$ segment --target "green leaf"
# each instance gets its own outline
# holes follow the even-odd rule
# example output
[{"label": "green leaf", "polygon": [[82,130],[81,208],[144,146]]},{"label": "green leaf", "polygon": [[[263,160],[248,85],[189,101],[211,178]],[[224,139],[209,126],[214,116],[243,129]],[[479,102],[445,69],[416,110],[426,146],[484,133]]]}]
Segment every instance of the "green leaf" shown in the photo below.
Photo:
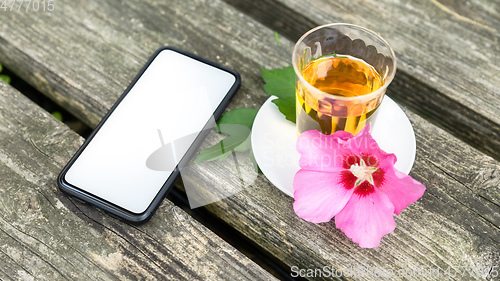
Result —
[{"label": "green leaf", "polygon": [[251,148],[251,136],[250,132],[256,115],[258,110],[251,108],[239,108],[230,111],[221,116],[221,117],[217,123],[218,131],[228,135],[227,137],[212,147],[202,150],[195,160],[194,163],[199,163],[205,161],[223,160],[234,151],[242,152],[247,151]]},{"label": "green leaf", "polygon": [[218,146],[222,145],[219,142],[218,144],[209,148],[202,150],[193,163],[197,164],[206,161],[212,161],[217,160],[222,161],[228,157],[232,152],[233,151],[228,151],[224,153],[223,154]]},{"label": "green leaf", "polygon": [[276,30],[275,33],[275,39],[278,46],[280,46],[281,45],[278,32]]},{"label": "green leaf", "polygon": [[57,119],[60,121],[63,121],[63,117],[61,112],[57,111],[53,112],[52,111],[52,115]]},{"label": "green leaf", "polygon": [[293,123],[297,122],[296,121],[296,116],[295,97],[291,98],[287,97],[289,98],[279,98],[271,101],[276,104],[281,113],[285,116],[285,118]]},{"label": "green leaf", "polygon": [[295,96],[295,74],[293,68],[290,66],[281,69],[277,69],[269,70],[261,69],[263,78],[266,83],[264,86],[264,89],[269,95],[273,95],[279,98],[290,97]]},{"label": "green leaf", "polygon": [[284,114],[286,119],[294,123],[296,118],[295,107],[295,74],[293,68],[290,66],[282,69],[278,69],[268,70],[262,69],[262,76],[265,82],[264,89],[267,94],[276,96],[279,98],[273,101],[278,107],[281,113]]},{"label": "green leaf", "polygon": [[260,168],[257,163],[257,162],[253,153],[253,150],[251,150],[250,153],[250,159],[253,165],[255,172],[262,174],[262,172]]},{"label": "green leaf", "polygon": [[1,75],[0,73],[0,79],[4,80],[6,83],[10,84],[11,80],[11,79],[10,77],[6,75]]},{"label": "green leaf", "polygon": [[247,140],[250,135],[250,129],[244,125],[238,124],[219,124],[221,132],[230,135],[215,145],[209,148],[202,150],[197,157],[194,162],[196,164],[204,161],[223,160],[236,149]]},{"label": "green leaf", "polygon": [[221,117],[217,123],[220,124],[237,124],[244,125],[250,129],[251,129],[256,115],[258,111],[257,109],[249,108],[238,108],[230,111],[221,116]]},{"label": "green leaf", "polygon": [[244,152],[250,150],[251,148],[251,132],[246,139],[240,144],[236,147],[235,146],[234,151],[240,152]]},{"label": "green leaf", "polygon": [[3,67],[1,63],[0,64],[0,73],[3,69]]}]

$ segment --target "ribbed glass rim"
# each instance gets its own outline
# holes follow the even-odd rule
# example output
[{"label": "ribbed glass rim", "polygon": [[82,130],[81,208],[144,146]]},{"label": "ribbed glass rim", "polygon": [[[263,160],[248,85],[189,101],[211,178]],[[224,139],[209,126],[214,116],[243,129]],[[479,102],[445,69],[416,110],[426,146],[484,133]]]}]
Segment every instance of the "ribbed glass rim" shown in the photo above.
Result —
[{"label": "ribbed glass rim", "polygon": [[[353,24],[345,23],[331,23],[316,27],[310,30],[300,37],[300,38],[295,45],[292,55],[292,62],[295,73],[299,80],[301,84],[305,86],[309,92],[314,92],[333,99],[349,101],[363,100],[367,100],[372,99],[380,95],[385,92],[388,86],[392,81],[395,76],[396,71],[397,67],[397,60],[395,54],[393,50],[385,39],[376,33],[371,30],[361,26]],[[386,79],[381,87],[375,91],[369,94],[360,96],[350,97],[335,95],[321,91],[313,86],[308,82],[304,78],[299,70],[297,66],[298,59],[297,55],[299,46],[306,37],[312,33],[318,30],[331,27],[337,27],[340,26],[355,28],[372,35],[381,40],[386,46],[389,49],[391,56],[393,68],[392,72]]]}]

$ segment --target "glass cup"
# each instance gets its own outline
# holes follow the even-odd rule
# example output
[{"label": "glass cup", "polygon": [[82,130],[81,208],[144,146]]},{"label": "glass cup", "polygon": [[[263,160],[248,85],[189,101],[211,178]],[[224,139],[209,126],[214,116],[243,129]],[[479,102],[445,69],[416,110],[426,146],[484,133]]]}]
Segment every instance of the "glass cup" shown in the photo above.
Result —
[{"label": "glass cup", "polygon": [[299,134],[305,131],[315,129],[325,134],[331,134],[342,129],[356,135],[367,124],[374,120],[376,111],[383,99],[387,87],[394,78],[396,70],[396,57],[388,43],[381,37],[372,31],[356,25],[341,23],[335,23],[317,27],[309,31],[300,38],[295,46],[292,57],[293,66],[296,76],[296,127]]}]

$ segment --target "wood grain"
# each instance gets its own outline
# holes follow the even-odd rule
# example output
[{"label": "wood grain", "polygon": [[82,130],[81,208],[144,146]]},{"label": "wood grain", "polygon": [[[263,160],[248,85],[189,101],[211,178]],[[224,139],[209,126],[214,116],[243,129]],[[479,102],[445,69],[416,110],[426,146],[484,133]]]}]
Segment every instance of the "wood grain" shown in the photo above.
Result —
[{"label": "wood grain", "polygon": [[272,276],[170,202],[165,200],[151,221],[142,226],[132,226],[116,220],[94,208],[69,199],[56,187],[56,178],[62,167],[82,143],[82,138],[5,83],[0,80],[0,199],[0,279],[5,280],[152,280],[212,280],[216,279],[237,280],[274,280]]},{"label": "wood grain", "polygon": [[[76,114],[94,126],[153,51],[158,45],[172,44],[235,69],[242,74],[243,84],[229,108],[246,107],[258,108],[267,97],[263,91],[259,68],[274,68],[288,65],[293,42],[282,37],[281,46],[276,45],[273,31],[257,21],[221,1],[170,1],[166,4],[151,0],[141,2],[125,1],[115,4],[89,0],[81,3],[58,1],[58,16],[26,15],[8,14],[9,23],[1,23],[30,35],[24,37],[0,31],[0,58],[48,95],[66,105]],[[331,223],[317,224],[308,223],[298,218],[293,212],[291,199],[278,190],[262,175],[236,195],[207,206],[209,210],[288,265],[303,268],[322,268],[327,265],[342,270],[359,266],[397,271],[452,266],[490,266],[499,264],[500,216],[499,192],[500,184],[500,166],[498,162],[453,136],[412,111],[405,110],[413,124],[417,139],[417,157],[411,175],[429,188],[423,198],[408,208],[398,217],[396,230],[383,239],[378,249],[360,249]],[[195,183],[202,180],[209,188],[235,188],[238,176],[248,180],[253,177],[251,166],[243,155],[238,155],[239,173],[232,178],[229,173],[236,173],[224,163],[215,162],[200,170],[200,178],[191,180]],[[374,276],[358,277],[354,280],[375,280]],[[436,89],[425,81],[421,83],[425,89]],[[210,136],[205,145],[215,142],[217,136]],[[400,79],[403,87],[412,87],[405,79]],[[473,274],[464,278],[473,280],[481,277]],[[29,25],[27,21],[36,21],[38,25]],[[403,280],[408,278],[396,276],[395,280]],[[84,214],[93,212],[84,208]],[[424,276],[421,280],[433,280]]]},{"label": "wood grain", "polygon": [[[312,269],[330,266],[345,272],[353,268],[365,267],[393,272],[416,272],[422,269],[446,269],[457,265],[480,268],[496,265],[500,262],[500,252],[497,246],[500,241],[500,163],[433,125],[409,110],[405,110],[417,133],[417,158],[410,175],[427,186],[427,191],[421,199],[407,208],[396,219],[396,230],[382,239],[381,247],[374,249],[360,249],[335,227],[334,222],[315,224],[309,223],[297,217],[292,208],[293,199],[287,196],[275,187],[263,176],[259,174],[254,183],[247,186],[241,185],[235,180],[229,180],[239,176],[246,183],[253,175],[249,161],[243,154],[235,161],[241,164],[237,174],[233,161],[209,163],[199,167],[199,176],[188,179],[211,190],[237,186],[242,190],[233,196],[206,207],[290,266],[297,266],[301,269]],[[478,280],[487,276],[471,273],[455,280]],[[362,275],[352,280],[376,280],[375,276]],[[432,276],[423,274],[417,280],[436,280]],[[392,280],[405,280],[404,276],[393,276]],[[216,142],[210,139],[206,142]]]},{"label": "wood grain", "polygon": [[395,1],[389,0],[377,1],[355,0],[263,0],[259,1],[225,0],[295,42],[304,33],[315,26],[335,22],[347,22],[367,27],[384,37],[394,49],[398,60],[398,72],[396,78],[389,88],[389,95],[402,104],[484,152],[500,160],[500,96],[499,92],[500,84],[500,2],[489,0],[459,1],[437,0],[422,1],[402,0]]},{"label": "wood grain", "polygon": [[[241,165],[237,171],[230,158],[223,162],[206,163],[198,168],[198,177],[183,178],[184,183],[203,185],[208,189],[213,190],[239,187],[241,191],[222,201],[207,206],[206,208],[232,225],[290,266],[297,266],[301,269],[312,269],[330,266],[345,272],[353,268],[365,267],[393,272],[414,272],[439,268],[445,270],[458,264],[472,268],[490,267],[500,263],[500,253],[498,246],[500,239],[500,166],[498,162],[448,134],[410,111],[405,110],[417,132],[417,157],[411,175],[428,187],[422,199],[406,208],[396,219],[397,227],[395,231],[383,238],[381,246],[375,249],[360,249],[335,227],[334,222],[318,224],[309,223],[297,217],[292,208],[293,199],[282,193],[260,174],[251,185],[241,185],[234,178],[240,177],[245,184],[253,175],[248,158],[239,153],[237,162]],[[487,275],[468,274],[455,280],[479,280]],[[362,275],[352,280],[376,280],[375,276]],[[417,280],[436,280],[433,276],[423,274]],[[393,276],[392,280],[405,280],[404,276]]]},{"label": "wood grain", "polygon": [[[233,9],[226,9],[226,4],[219,2],[201,1],[193,3],[186,1],[176,1],[167,4],[160,1],[88,1],[84,3],[76,3],[69,1],[58,1],[55,11],[50,13],[33,13],[11,12],[2,14],[0,34],[0,60],[7,67],[92,127],[96,125],[154,51],[164,45],[171,45],[194,53],[221,64],[252,75],[251,79],[258,80],[260,75],[259,67],[269,67],[289,56],[285,51],[277,58],[270,58],[266,55],[276,47],[273,31],[257,28],[254,21],[246,21],[242,14]],[[255,92],[261,91],[256,86],[249,83],[248,88]],[[202,9],[210,13],[199,16],[196,9]],[[269,61],[265,64],[258,64],[254,61],[257,57],[261,61]],[[252,100],[242,100],[245,105]],[[241,31],[251,29],[253,33]],[[237,99],[247,97],[240,94]],[[234,30],[237,22],[239,30]],[[280,63],[284,66],[288,63]]]}]

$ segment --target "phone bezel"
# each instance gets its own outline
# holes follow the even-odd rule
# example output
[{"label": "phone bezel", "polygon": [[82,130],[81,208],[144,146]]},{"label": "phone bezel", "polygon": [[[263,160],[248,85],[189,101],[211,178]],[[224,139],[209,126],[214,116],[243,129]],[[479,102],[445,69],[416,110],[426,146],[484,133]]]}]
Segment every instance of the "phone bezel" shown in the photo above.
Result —
[{"label": "phone bezel", "polygon": [[167,193],[173,186],[180,172],[178,167],[189,160],[206,136],[211,128],[209,128],[209,120],[207,120],[205,127],[196,138],[177,166],[167,179],[145,211],[141,213],[134,213],[123,208],[113,203],[103,199],[80,188],[69,183],[65,180],[65,176],[68,171],[76,160],[92,140],[109,117],[127,95],[154,60],[164,50],[173,51],[229,73],[235,77],[235,81],[224,97],[222,101],[217,107],[213,115],[216,121],[220,117],[232,98],[239,88],[241,83],[241,76],[235,71],[187,52],[178,49],[174,47],[166,46],[158,49],[148,60],[144,66],[122,94],[86,140],[62,170],[57,179],[57,184],[62,191],[78,199],[102,209],[111,215],[128,222],[135,223],[142,223],[149,220],[160,204]]}]

